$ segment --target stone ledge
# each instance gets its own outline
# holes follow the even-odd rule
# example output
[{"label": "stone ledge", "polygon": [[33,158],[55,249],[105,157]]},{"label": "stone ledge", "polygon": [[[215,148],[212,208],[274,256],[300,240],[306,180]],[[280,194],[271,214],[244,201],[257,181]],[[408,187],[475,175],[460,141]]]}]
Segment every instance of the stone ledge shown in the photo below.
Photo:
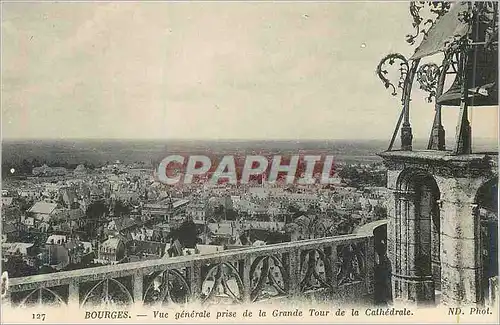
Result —
[{"label": "stone ledge", "polygon": [[384,159],[384,163],[389,169],[400,170],[407,168],[418,168],[428,170],[430,174],[451,177],[464,178],[472,176],[478,177],[487,174],[495,174],[498,168],[498,153],[477,153],[465,155],[454,155],[449,151],[422,150],[416,151],[387,151],[377,154]]},{"label": "stone ledge", "polygon": [[243,248],[202,255],[195,255],[175,257],[166,259],[159,259],[112,265],[102,266],[92,268],[29,276],[9,279],[9,291],[14,292],[33,290],[42,287],[51,287],[63,285],[67,285],[73,282],[85,282],[96,281],[108,278],[114,278],[130,276],[134,275],[138,273],[144,274],[171,269],[178,269],[188,267],[193,268],[202,264],[220,263],[229,262],[266,255],[282,253],[295,253],[302,250],[356,243],[362,243],[371,239],[373,235],[350,234],[331,237],[268,245],[264,246]]},{"label": "stone ledge", "polygon": [[377,154],[381,157],[393,160],[406,160],[431,161],[437,161],[457,163],[465,163],[474,161],[478,162],[489,161],[495,161],[497,164],[498,156],[498,152],[479,153],[475,153],[463,155],[455,155],[450,151],[424,150],[406,151],[402,151],[399,150],[395,151],[385,151]]}]

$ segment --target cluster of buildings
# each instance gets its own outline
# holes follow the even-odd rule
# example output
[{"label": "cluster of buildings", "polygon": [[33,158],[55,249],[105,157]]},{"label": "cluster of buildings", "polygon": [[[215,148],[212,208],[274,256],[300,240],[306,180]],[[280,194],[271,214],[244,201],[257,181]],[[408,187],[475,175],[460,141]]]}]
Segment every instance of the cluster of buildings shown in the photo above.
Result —
[{"label": "cluster of buildings", "polygon": [[100,168],[88,169],[81,165],[64,173],[47,166],[35,168],[32,175],[23,179],[7,179],[2,190],[2,238],[3,262],[7,270],[23,261],[29,274],[66,270],[150,259],[167,258],[178,255],[212,253],[228,249],[252,245],[261,245],[349,233],[362,224],[384,217],[385,188],[373,187],[349,187],[341,183],[326,187],[306,185],[254,184],[235,186],[224,184],[201,184],[171,187],[156,182],[150,168],[117,162]]}]

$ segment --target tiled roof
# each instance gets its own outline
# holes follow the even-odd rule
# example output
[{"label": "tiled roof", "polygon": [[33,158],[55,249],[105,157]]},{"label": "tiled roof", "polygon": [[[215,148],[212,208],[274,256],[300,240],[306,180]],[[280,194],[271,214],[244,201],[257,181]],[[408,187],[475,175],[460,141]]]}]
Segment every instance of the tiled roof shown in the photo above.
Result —
[{"label": "tiled roof", "polygon": [[126,217],[124,218],[117,218],[113,221],[115,221],[116,229],[119,231],[130,228],[131,227],[139,225],[135,220],[131,218]]},{"label": "tiled roof", "polygon": [[101,244],[101,249],[106,248],[108,248],[117,249],[119,244],[121,240],[118,238],[110,238]]},{"label": "tiled roof", "polygon": [[173,208],[176,208],[184,205],[190,202],[191,201],[184,199],[180,199],[182,200],[178,200],[174,202],[173,203]]},{"label": "tiled roof", "polygon": [[2,243],[2,249],[4,252],[15,253],[18,251],[22,253],[25,253],[27,250],[28,249],[34,246],[34,244],[32,243],[27,243],[18,242],[14,243]]},{"label": "tiled roof", "polygon": [[57,203],[39,202],[37,202],[27,211],[30,212],[38,214],[50,214],[56,209],[57,205]]}]

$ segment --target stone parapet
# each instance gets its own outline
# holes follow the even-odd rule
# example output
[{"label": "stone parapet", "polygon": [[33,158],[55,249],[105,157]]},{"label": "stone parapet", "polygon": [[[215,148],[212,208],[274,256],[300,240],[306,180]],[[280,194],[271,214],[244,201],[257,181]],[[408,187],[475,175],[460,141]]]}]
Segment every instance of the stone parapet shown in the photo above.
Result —
[{"label": "stone parapet", "polygon": [[222,300],[230,303],[253,302],[271,299],[314,296],[319,294],[327,298],[354,299],[373,295],[374,267],[375,258],[373,233],[357,234],[230,250],[206,255],[195,255],[145,261],[10,279],[6,296],[12,306],[24,306],[42,304],[63,304],[85,306],[107,302],[144,305],[163,303],[183,304],[187,302],[216,303]]}]

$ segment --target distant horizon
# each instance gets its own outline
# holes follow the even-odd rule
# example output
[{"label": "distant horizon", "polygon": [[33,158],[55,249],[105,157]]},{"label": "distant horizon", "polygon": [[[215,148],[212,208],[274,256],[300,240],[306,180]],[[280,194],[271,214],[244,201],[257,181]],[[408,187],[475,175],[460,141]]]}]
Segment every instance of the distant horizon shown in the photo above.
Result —
[{"label": "distant horizon", "polygon": [[[51,138],[47,137],[41,138],[8,138],[2,137],[2,141],[11,141],[9,142],[17,141],[226,141],[235,142],[258,141],[299,141],[297,142],[306,141],[390,141],[390,137],[386,138],[369,138],[371,139],[363,138],[139,138],[141,137],[133,138],[107,138],[105,137],[101,138],[95,137],[83,138]],[[471,140],[483,140],[500,142],[498,137],[476,137]],[[428,141],[428,138],[421,137],[421,138],[413,138],[413,142]],[[446,137],[445,140],[450,141],[454,141],[456,137]],[[396,145],[398,143],[399,135],[395,143]]]},{"label": "distant horizon", "polygon": [[[100,164],[107,161],[119,160],[126,163],[140,161],[149,162],[164,158],[167,153],[177,152],[216,155],[239,154],[252,154],[256,151],[266,151],[285,154],[296,154],[301,152],[314,153],[328,153],[334,155],[338,162],[358,163],[363,162],[378,162],[382,160],[377,154],[388,150],[390,139],[253,139],[182,139],[178,138],[162,139],[133,139],[63,138],[28,139],[4,139],[2,145],[2,166],[9,166],[13,164],[20,163],[25,159],[37,159],[41,161],[54,162],[78,163],[88,162],[94,164]],[[475,139],[472,145],[474,152],[498,152],[498,139]],[[427,148],[428,139],[422,138],[416,138],[413,143],[414,150],[423,150]],[[446,146],[448,150],[452,149],[455,143],[454,139],[447,139]],[[395,151],[400,148],[400,143],[398,138],[393,146]]]}]

